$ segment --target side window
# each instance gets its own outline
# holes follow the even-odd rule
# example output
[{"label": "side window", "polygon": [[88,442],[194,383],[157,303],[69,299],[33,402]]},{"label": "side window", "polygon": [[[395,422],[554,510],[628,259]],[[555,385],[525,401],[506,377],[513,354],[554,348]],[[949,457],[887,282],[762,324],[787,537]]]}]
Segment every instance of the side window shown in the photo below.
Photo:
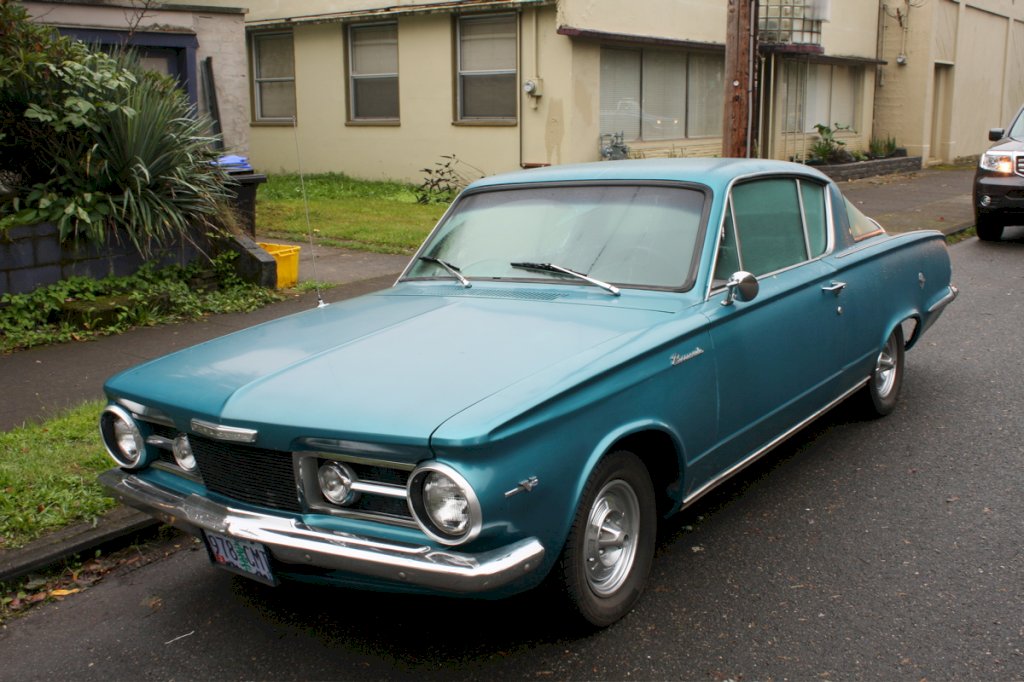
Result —
[{"label": "side window", "polygon": [[823,254],[828,247],[826,207],[824,186],[805,180],[800,180],[799,183],[804,214],[810,258],[814,258]]},{"label": "side window", "polygon": [[720,280],[724,283],[736,272],[742,269],[739,258],[733,218],[731,201],[726,209],[726,214],[723,223],[723,235],[720,242],[714,278],[716,280]]},{"label": "side window", "polygon": [[849,223],[850,232],[855,240],[860,240],[870,236],[884,232],[880,225],[866,216],[847,199],[844,199]]},{"label": "side window", "polygon": [[734,187],[731,200],[734,221],[740,249],[740,260],[746,270],[757,276],[792,266],[808,258],[796,181],[785,177],[744,183]]}]

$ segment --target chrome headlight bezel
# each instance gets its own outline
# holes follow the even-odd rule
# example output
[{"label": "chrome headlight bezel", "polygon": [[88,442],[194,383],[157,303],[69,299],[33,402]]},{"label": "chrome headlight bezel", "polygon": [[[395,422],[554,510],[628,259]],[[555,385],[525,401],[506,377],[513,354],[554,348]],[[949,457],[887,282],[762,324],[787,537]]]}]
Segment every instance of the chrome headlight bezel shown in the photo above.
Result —
[{"label": "chrome headlight bezel", "polygon": [[100,415],[99,426],[101,438],[108,453],[121,468],[132,470],[140,469],[146,466],[149,458],[146,443],[138,424],[130,412],[118,405],[108,405]]},{"label": "chrome headlight bezel", "polygon": [[[481,505],[473,488],[463,476],[450,466],[435,462],[431,462],[417,467],[409,477],[407,487],[409,508],[420,529],[429,537],[439,543],[446,545],[457,545],[469,542],[478,536],[482,528],[483,522]],[[431,483],[447,485],[458,491],[463,503],[462,513],[466,519],[456,528],[446,528],[443,522],[436,519],[428,501],[424,500],[426,487]]]},{"label": "chrome headlight bezel", "polygon": [[979,165],[982,170],[1001,175],[1012,175],[1015,171],[1015,158],[1013,154],[1009,152],[985,152],[980,156]]}]

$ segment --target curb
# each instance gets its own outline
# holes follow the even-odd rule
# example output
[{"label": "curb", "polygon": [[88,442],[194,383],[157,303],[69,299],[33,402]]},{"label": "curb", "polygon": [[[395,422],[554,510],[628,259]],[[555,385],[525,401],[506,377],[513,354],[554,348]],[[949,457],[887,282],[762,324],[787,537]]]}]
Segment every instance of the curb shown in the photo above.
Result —
[{"label": "curb", "polygon": [[129,538],[133,538],[160,525],[156,519],[139,511],[120,506],[98,518],[95,523],[81,523],[57,530],[20,548],[0,551],[0,583],[7,582],[70,559],[79,553],[90,552],[114,544],[127,544]]}]

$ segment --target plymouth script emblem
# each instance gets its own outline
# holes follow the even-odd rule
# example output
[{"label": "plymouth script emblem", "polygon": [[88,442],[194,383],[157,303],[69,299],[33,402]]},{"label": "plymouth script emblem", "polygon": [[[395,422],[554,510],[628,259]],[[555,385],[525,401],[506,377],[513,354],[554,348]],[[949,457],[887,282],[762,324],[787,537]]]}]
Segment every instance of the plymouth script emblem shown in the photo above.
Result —
[{"label": "plymouth script emblem", "polygon": [[691,351],[681,355],[677,353],[671,356],[670,361],[672,366],[676,366],[701,355],[705,352],[702,348],[698,347]]}]

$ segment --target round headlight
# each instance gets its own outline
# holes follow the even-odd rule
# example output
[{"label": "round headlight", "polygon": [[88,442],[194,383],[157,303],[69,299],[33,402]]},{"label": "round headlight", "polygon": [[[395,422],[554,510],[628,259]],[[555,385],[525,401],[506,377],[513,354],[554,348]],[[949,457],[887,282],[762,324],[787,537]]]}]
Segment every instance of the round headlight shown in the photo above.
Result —
[{"label": "round headlight", "polygon": [[118,405],[110,405],[105,408],[101,415],[100,422],[100,429],[102,438],[107,451],[119,466],[130,469],[142,467],[145,463],[145,442],[137,425],[129,413]]},{"label": "round headlight", "polygon": [[173,442],[172,451],[175,460],[179,467],[188,472],[195,472],[197,465],[196,460],[192,451],[188,437],[184,434],[179,434]]},{"label": "round headlight", "polygon": [[409,479],[409,499],[412,512],[422,529],[427,535],[444,544],[459,544],[473,539],[480,531],[482,524],[482,516],[479,502],[472,488],[465,479],[451,468],[440,464],[430,464],[417,469]]},{"label": "round headlight", "polygon": [[358,498],[358,493],[353,491],[353,485],[357,478],[353,470],[345,464],[338,462],[330,461],[322,464],[318,470],[318,479],[321,491],[326,500],[337,505],[348,505],[354,503]]},{"label": "round headlight", "polygon": [[436,472],[430,472],[425,478],[423,486],[423,502],[426,513],[434,524],[443,532],[450,535],[462,535],[470,523],[469,502],[466,494],[454,480],[444,474]]}]

